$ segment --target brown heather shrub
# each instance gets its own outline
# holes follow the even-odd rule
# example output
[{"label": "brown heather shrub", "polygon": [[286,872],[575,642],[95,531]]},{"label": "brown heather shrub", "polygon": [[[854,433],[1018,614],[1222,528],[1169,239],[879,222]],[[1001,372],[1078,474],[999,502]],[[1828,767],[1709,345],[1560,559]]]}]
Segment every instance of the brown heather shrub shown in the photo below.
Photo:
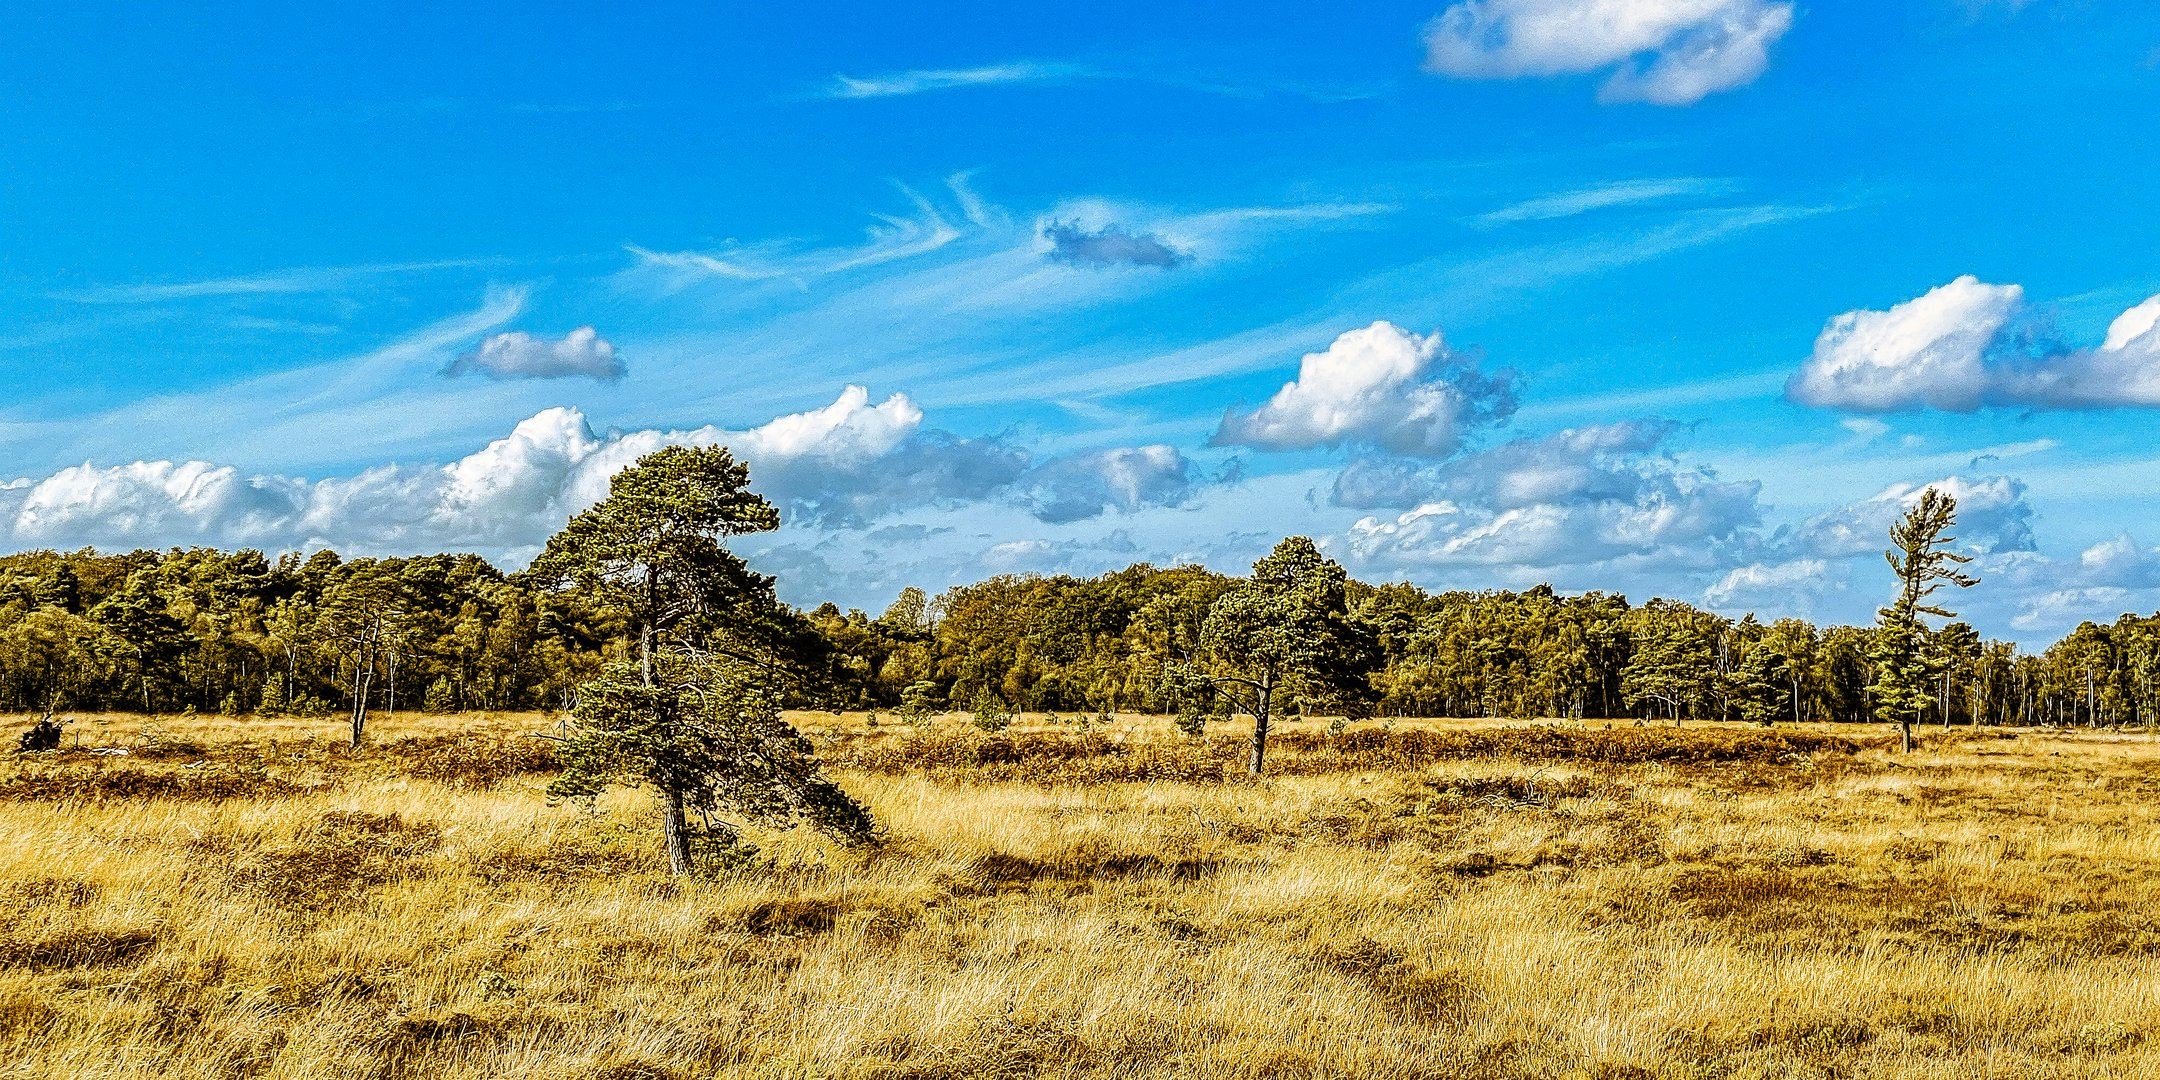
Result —
[{"label": "brown heather shrub", "polygon": [[79,878],[42,877],[31,879],[0,882],[0,907],[17,914],[35,910],[52,908],[76,910],[86,907],[97,900],[102,890],[95,883]]},{"label": "brown heather shrub", "polygon": [[510,1025],[491,1015],[454,1008],[438,1008],[411,1013],[389,1020],[378,1036],[374,1067],[365,1074],[374,1080],[399,1080],[403,1078],[439,1076],[444,1066],[462,1056],[483,1054],[510,1034]]},{"label": "brown heather shrub", "polygon": [[295,913],[320,913],[363,900],[371,890],[407,874],[413,861],[439,847],[442,833],[432,826],[405,823],[397,814],[336,811],[325,814],[288,843],[242,857],[232,871],[232,883]]},{"label": "brown heather shrub", "polygon": [[[1577,762],[1613,765],[1732,766],[1787,767],[1811,764],[1817,757],[1847,757],[1889,742],[1801,732],[1716,729],[1644,729],[1594,730],[1530,727],[1471,730],[1390,730],[1370,728],[1341,733],[1286,731],[1271,738],[1269,775],[1301,776],[1419,769],[1445,761]],[[935,732],[844,742],[826,755],[830,765],[883,774],[922,772],[940,781],[983,783],[1022,782],[1057,786],[1117,783],[1224,783],[1245,780],[1246,738],[1225,733],[1200,739],[1139,739],[1124,742],[1101,734]],[[1518,793],[1476,792],[1522,800],[1574,796],[1588,792],[1561,790],[1539,794],[1517,777]]]},{"label": "brown heather shrub", "polygon": [[112,930],[75,927],[25,934],[19,927],[0,937],[0,968],[26,968],[34,971],[66,968],[123,966],[140,960],[159,944],[159,935],[153,930],[138,928]]},{"label": "brown heather shrub", "polygon": [[1308,775],[1342,771],[1412,770],[1439,761],[1472,759],[1529,762],[1577,762],[1622,765],[1796,765],[1818,755],[1851,755],[1890,744],[1886,738],[1861,739],[1807,732],[1763,730],[1636,728],[1601,730],[1539,726],[1464,730],[1390,730],[1366,728],[1333,735],[1324,732],[1290,731],[1276,735],[1269,745],[1282,774]]},{"label": "brown heather shrub", "polygon": [[168,799],[198,801],[274,798],[315,794],[326,785],[297,783],[258,769],[207,762],[198,767],[144,767],[94,758],[91,762],[23,766],[0,776],[0,800],[66,803],[126,799]]},{"label": "brown heather shrub", "polygon": [[671,1069],[641,1061],[628,1061],[608,1064],[584,1074],[581,1080],[679,1080],[681,1074]]},{"label": "brown heather shrub", "polygon": [[0,997],[0,1039],[36,1034],[49,1036],[61,1015],[52,1003],[41,996],[16,993]]},{"label": "brown heather shrub", "polygon": [[1324,946],[1311,955],[1317,966],[1359,981],[1398,1017],[1417,1023],[1433,1024],[1460,1018],[1466,1009],[1470,990],[1462,976],[1453,970],[1430,971],[1408,958],[1402,950],[1368,939],[1360,939],[1346,946]]},{"label": "brown heather shrub", "polygon": [[468,790],[487,789],[519,777],[555,774],[560,768],[553,741],[529,736],[448,734],[397,741],[380,748],[380,752],[398,774]]},{"label": "brown heather shrub", "polygon": [[474,876],[492,887],[522,882],[565,883],[574,881],[662,875],[667,870],[664,855],[642,831],[616,826],[575,830],[545,843],[510,845],[478,853],[469,869]]},{"label": "brown heather shrub", "polygon": [[1027,782],[1058,786],[1118,783],[1187,783],[1216,784],[1243,778],[1243,763],[1234,739],[1119,741],[1100,734],[933,732],[842,744],[825,754],[828,765],[884,774],[923,772],[940,781],[963,783]]}]

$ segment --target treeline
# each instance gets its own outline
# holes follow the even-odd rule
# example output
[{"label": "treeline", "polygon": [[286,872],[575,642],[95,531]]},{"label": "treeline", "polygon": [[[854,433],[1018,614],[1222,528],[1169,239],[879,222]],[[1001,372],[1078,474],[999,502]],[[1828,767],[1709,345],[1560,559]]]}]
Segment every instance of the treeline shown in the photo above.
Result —
[{"label": "treeline", "polygon": [[[1816,626],[1801,619],[1735,620],[1676,601],[1655,599],[1638,606],[1615,594],[1560,595],[1544,585],[1524,592],[1428,592],[1410,584],[1371,585],[1352,581],[1347,592],[1351,615],[1374,631],[1384,656],[1373,687],[1381,715],[1437,717],[1551,717],[1863,722],[1875,719],[1869,628]],[[1206,613],[1234,580],[1197,567],[1159,569],[1142,564],[1094,578],[1005,576],[949,590],[932,601],[911,590],[880,617],[824,605],[809,617],[842,662],[844,703],[854,708],[903,705],[910,687],[926,687],[939,705],[966,709],[981,701],[1027,710],[1175,712],[1190,708],[1165,670],[1194,652]],[[1922,653],[1937,691],[1931,719],[1955,724],[2146,723],[2160,716],[2160,617],[2125,616],[2110,627],[2088,623],[2038,656],[1954,622],[1927,634]]]},{"label": "treeline", "polygon": [[[114,554],[39,551],[0,557],[0,709],[322,713],[352,709],[513,710],[561,708],[610,659],[631,651],[619,617],[581,597],[468,556],[361,559],[192,549]],[[1551,590],[1431,593],[1410,585],[1350,583],[1349,608],[1382,649],[1372,694],[1380,715],[1857,721],[1872,720],[1870,629],[1730,618],[1667,599],[1636,605],[1615,594],[1560,595]],[[913,588],[877,617],[828,605],[797,614],[796,632],[774,636],[813,677],[792,686],[793,705],[838,708],[997,708],[1041,712],[1225,712],[1228,704],[1165,675],[1194,652],[1209,609],[1235,580],[1195,566],[1162,569],[1142,564],[1098,577],[1002,576],[928,597]],[[2086,624],[2036,656],[1954,622],[1927,635],[1923,653],[1937,693],[1931,720],[1956,724],[2145,724],[2160,717],[2160,617],[2125,616],[2111,625]]]},{"label": "treeline", "polygon": [[88,549],[71,553],[40,551],[0,557],[0,709],[318,714],[350,709],[356,696],[380,707],[444,711],[556,708],[594,671],[621,628],[573,595],[534,590],[474,555],[344,560],[331,551],[269,558],[260,552],[196,549],[104,555]]}]

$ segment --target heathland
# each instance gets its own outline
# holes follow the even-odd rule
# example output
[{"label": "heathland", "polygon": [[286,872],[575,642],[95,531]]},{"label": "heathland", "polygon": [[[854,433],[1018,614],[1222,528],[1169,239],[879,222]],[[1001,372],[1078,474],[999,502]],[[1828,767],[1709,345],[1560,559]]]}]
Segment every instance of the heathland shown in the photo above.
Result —
[{"label": "heathland", "polygon": [[696,876],[669,875],[651,797],[619,790],[589,808],[548,800],[557,718],[536,714],[378,715],[357,750],[336,721],[83,714],[58,749],[0,765],[0,1077],[666,1078],[671,1077],[2128,1077],[2160,1075],[2160,744],[2140,731],[1960,728],[1894,754],[1884,727],[1465,721],[1282,722],[1266,777],[1247,776],[1237,722],[1188,738],[1161,717],[1028,717],[990,734],[953,715],[906,726],[860,713],[791,713],[840,783],[884,823],[883,844],[842,848],[811,832],[746,829],[746,847],[704,848]]}]

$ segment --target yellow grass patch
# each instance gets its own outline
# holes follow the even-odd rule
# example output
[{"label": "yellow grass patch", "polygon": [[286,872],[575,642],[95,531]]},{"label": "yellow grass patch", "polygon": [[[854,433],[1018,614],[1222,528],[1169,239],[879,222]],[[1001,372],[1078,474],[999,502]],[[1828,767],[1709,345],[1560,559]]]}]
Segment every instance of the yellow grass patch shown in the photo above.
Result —
[{"label": "yellow grass patch", "polygon": [[[1205,760],[1158,719],[1120,717],[1085,734],[1041,723],[1001,737],[1005,771],[974,775],[956,755],[986,745],[951,720],[925,734],[852,716],[798,716],[832,759],[866,765],[838,775],[891,829],[887,847],[858,855],[801,834],[758,834],[758,864],[709,880],[667,879],[648,802],[623,792],[589,813],[545,801],[544,717],[400,717],[379,719],[371,747],[345,752],[335,724],[179,718],[72,725],[69,750],[0,765],[0,1077],[538,1077],[644,1080],[697,1077],[2127,1077],[2160,1075],[2160,746],[2142,737],[2053,733],[1936,739],[1908,758],[1884,752],[1865,730],[1814,729],[1774,747],[1752,731],[1414,725],[1333,743],[1308,722],[1280,747],[1284,776],[1135,782],[1106,760]],[[243,779],[220,791],[143,778],[208,771]]]}]

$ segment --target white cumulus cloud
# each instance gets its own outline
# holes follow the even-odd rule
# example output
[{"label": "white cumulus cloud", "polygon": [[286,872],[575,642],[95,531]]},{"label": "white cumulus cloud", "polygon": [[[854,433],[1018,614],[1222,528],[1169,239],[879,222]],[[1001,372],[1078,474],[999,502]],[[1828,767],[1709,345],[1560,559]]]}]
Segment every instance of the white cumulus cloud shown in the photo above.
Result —
[{"label": "white cumulus cloud", "polygon": [[1678,467],[1658,452],[1674,426],[1653,421],[1566,430],[1545,437],[1521,439],[1440,465],[1425,467],[1384,460],[1354,464],[1339,477],[1333,497],[1336,504],[1366,508],[1410,506],[1400,514],[1368,516],[1352,525],[1349,546],[1362,561],[1381,566],[1509,566],[1532,570],[1602,564],[1618,569],[1723,569],[1754,548],[1761,519],[1757,483],[1724,481],[1707,472]]},{"label": "white cumulus cloud", "polygon": [[725,445],[750,466],[752,488],[781,506],[785,520],[808,527],[855,526],[904,510],[978,503],[1017,505],[1045,522],[1063,523],[1185,501],[1192,484],[1192,464],[1167,445],[1112,449],[1035,461],[1025,450],[995,438],[967,438],[923,428],[923,411],[901,393],[873,403],[866,388],[850,386],[830,404],[741,431],[717,427],[596,434],[582,411],[568,407],[548,408],[518,423],[509,434],[455,461],[433,465],[383,465],[352,475],[311,480],[296,476],[252,475],[208,462],[141,461],[115,466],[81,465],[0,485],[0,547],[256,546],[275,549],[329,546],[357,555],[468,549],[514,562],[529,558],[569,517],[605,497],[612,475],[666,445]]},{"label": "white cumulus cloud", "polygon": [[1467,432],[1507,417],[1516,406],[1513,374],[1486,375],[1472,360],[1448,349],[1439,334],[1417,335],[1385,321],[1340,335],[1325,351],[1304,356],[1297,377],[1252,413],[1227,412],[1211,442],[1220,446],[1247,446],[1268,450],[1297,450],[1324,447],[1364,447],[1412,457],[1444,457],[1459,450]]},{"label": "white cumulus cloud", "polygon": [[1817,559],[1803,559],[1777,564],[1756,563],[1733,569],[1704,592],[1705,600],[1714,606],[1727,609],[1748,608],[1792,609],[1797,606],[1794,602],[1831,586],[1827,563]]},{"label": "white cumulus cloud", "polygon": [[1752,82],[1767,69],[1770,48],[1792,28],[1794,4],[1769,0],[1464,0],[1445,9],[1425,30],[1428,71],[1461,78],[1493,79],[1611,72],[1599,93],[1601,101],[1685,105]]},{"label": "white cumulus cloud", "polygon": [[1957,547],[1970,555],[2033,551],[2035,542],[2024,482],[2005,476],[1974,477],[1951,476],[1926,484],[1897,483],[1870,498],[1820,514],[1804,523],[1797,534],[1801,547],[1811,555],[1832,558],[1874,554],[1887,549],[1889,528],[1932,487],[1956,500],[1957,522],[1950,534],[1958,541]]},{"label": "white cumulus cloud", "polygon": [[445,370],[446,375],[480,374],[499,380],[581,377],[606,381],[621,379],[627,371],[614,346],[589,325],[572,331],[560,339],[550,340],[521,331],[500,332],[485,339],[477,349],[458,358]]},{"label": "white cumulus cloud", "polygon": [[2160,408],[2160,295],[2118,315],[2098,347],[2034,347],[2030,342],[2052,338],[2044,322],[2028,308],[2021,286],[1985,284],[1969,274],[1885,311],[1860,310],[1833,317],[1819,336],[1812,354],[1787,383],[1787,398],[1806,405],[1870,413],[1931,409],[1968,413],[1989,407],[2032,409]]},{"label": "white cumulus cloud", "polygon": [[1988,285],[1969,275],[1885,311],[1854,311],[1833,318],[1818,337],[1812,356],[1788,383],[1788,396],[1800,403],[1876,412],[1928,407],[1969,413],[1986,402],[1989,390],[1986,357],[1989,349],[2023,304],[2023,290],[2018,286]]}]

